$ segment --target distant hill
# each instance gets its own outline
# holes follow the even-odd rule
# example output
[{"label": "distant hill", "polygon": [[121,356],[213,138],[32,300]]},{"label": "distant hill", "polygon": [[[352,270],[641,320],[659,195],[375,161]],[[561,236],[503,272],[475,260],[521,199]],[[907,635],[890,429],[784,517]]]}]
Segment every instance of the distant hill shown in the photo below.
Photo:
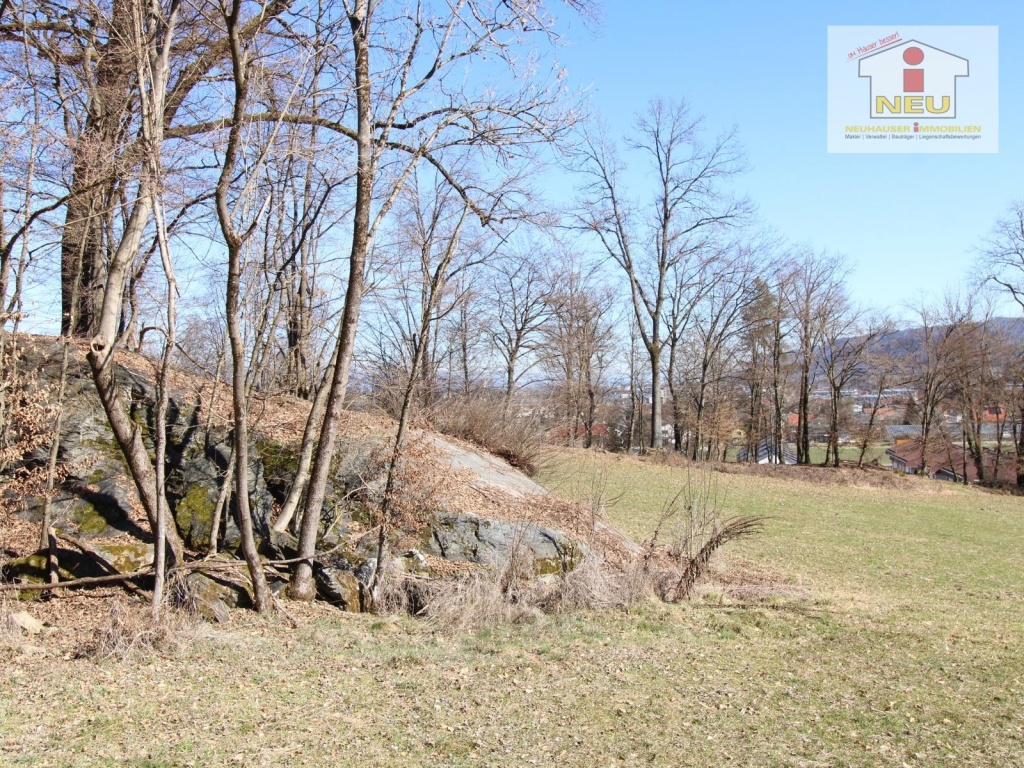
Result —
[{"label": "distant hill", "polygon": [[[894,331],[880,339],[872,345],[872,351],[879,353],[886,353],[906,356],[912,358],[920,355],[923,343],[923,330],[920,326]],[[1006,333],[1012,340],[1024,343],[1024,317],[997,317],[989,321],[996,331]],[[944,329],[944,326],[938,326],[937,330]]]},{"label": "distant hill", "polygon": [[[924,333],[922,327],[913,327],[894,331],[870,344],[870,350],[873,354],[894,356],[909,362],[923,357],[923,341]],[[1012,340],[1024,346],[1024,317],[997,317],[990,321],[996,331],[1004,333]],[[857,376],[851,384],[858,387],[869,387],[872,376]],[[944,326],[938,326],[936,330],[944,330]]]}]

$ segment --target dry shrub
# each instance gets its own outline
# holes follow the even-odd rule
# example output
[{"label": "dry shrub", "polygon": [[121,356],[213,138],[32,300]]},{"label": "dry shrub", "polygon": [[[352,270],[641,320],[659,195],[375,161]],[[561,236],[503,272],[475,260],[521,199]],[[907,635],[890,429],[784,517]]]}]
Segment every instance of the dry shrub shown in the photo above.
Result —
[{"label": "dry shrub", "polygon": [[456,578],[438,579],[406,578],[403,586],[406,597],[405,608],[415,607],[414,614],[425,618],[435,627],[462,631],[515,623],[535,621],[547,614],[571,613],[591,610],[624,609],[630,607],[629,594],[624,575],[612,571],[597,554],[591,553],[574,569],[562,574],[537,577],[531,561],[513,551],[512,557],[498,567],[482,567],[468,571]]},{"label": "dry shrub", "polygon": [[[378,525],[383,522],[390,528],[410,533],[421,531],[436,509],[436,497],[447,476],[444,468],[437,463],[434,450],[430,441],[421,435],[414,435],[406,438],[398,455],[394,453],[393,440],[387,445],[381,445],[371,453],[363,482],[365,487],[359,492],[367,501],[376,502],[367,491],[368,481],[371,477],[380,486],[379,491],[383,493],[390,464],[394,460],[392,495],[388,498],[387,519],[382,521],[379,516],[373,522]],[[379,515],[379,508],[374,514]]]},{"label": "dry shrub", "polygon": [[22,609],[17,602],[6,595],[0,595],[0,658],[13,656],[22,648],[25,638],[23,632],[9,619],[10,615]]},{"label": "dry shrub", "polygon": [[628,565],[622,577],[623,593],[623,599],[627,610],[639,604],[653,594],[653,581],[649,558],[645,556],[633,560]]},{"label": "dry shrub", "polygon": [[406,573],[399,569],[386,564],[378,576],[374,587],[372,608],[375,613],[388,615],[398,614],[420,615],[422,608],[422,598],[425,589],[429,588],[425,577]]},{"label": "dry shrub", "polygon": [[432,417],[432,423],[439,432],[465,440],[479,446],[530,476],[534,476],[539,472],[544,443],[542,429],[537,416],[511,413],[503,417],[503,404],[501,398],[484,394],[472,394],[447,399],[440,404]]},{"label": "dry shrub", "polygon": [[[55,422],[61,406],[55,402],[57,384],[40,384],[37,372],[15,364],[22,353],[15,340],[10,340],[2,351],[6,366],[0,373],[0,468],[5,470],[4,485],[5,492],[0,497],[0,507],[17,508],[24,497],[41,496],[46,493],[47,464],[39,459],[53,440]],[[58,463],[55,484],[59,485],[67,475],[69,469]]]},{"label": "dry shrub", "polygon": [[[674,602],[690,598],[697,583],[708,574],[719,549],[729,542],[756,535],[762,530],[765,518],[756,516],[740,516],[723,520],[720,513],[721,496],[712,467],[706,464],[688,462],[682,465],[686,471],[685,482],[676,495],[665,504],[652,536],[644,545],[645,555],[641,558],[639,579],[648,580],[654,591],[663,601]],[[666,537],[668,544],[661,544],[662,535]]]},{"label": "dry shrub", "polygon": [[548,592],[539,603],[546,612],[569,612],[602,609],[630,609],[640,598],[640,594],[631,589],[629,574],[618,573],[609,568],[600,555],[591,551],[576,568],[549,582]]},{"label": "dry shrub", "polygon": [[182,649],[194,620],[190,620],[186,614],[165,607],[159,620],[154,621],[150,605],[137,601],[131,601],[119,596],[111,602],[109,614],[106,619],[94,632],[93,639],[79,650],[79,655],[97,661],[116,660],[120,661],[143,660],[150,657],[175,655]]},{"label": "dry shrub", "polygon": [[439,629],[445,628],[457,631],[483,628],[503,624],[534,620],[538,615],[538,609],[515,601],[501,589],[501,574],[493,569],[482,569],[468,573],[460,578],[439,580],[430,584],[420,615],[428,619],[432,625]]}]

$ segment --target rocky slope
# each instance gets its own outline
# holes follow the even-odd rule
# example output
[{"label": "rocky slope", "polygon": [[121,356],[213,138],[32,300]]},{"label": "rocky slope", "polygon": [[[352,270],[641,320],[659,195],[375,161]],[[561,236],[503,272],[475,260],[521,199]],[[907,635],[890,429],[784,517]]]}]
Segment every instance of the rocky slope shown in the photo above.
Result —
[{"label": "rocky slope", "polygon": [[[500,564],[515,554],[530,558],[538,575],[573,570],[591,548],[622,564],[636,554],[636,544],[574,505],[554,499],[544,489],[508,465],[469,446],[432,433],[418,433],[412,438],[400,476],[396,523],[389,538],[392,568],[430,575],[447,575],[461,568]],[[64,576],[82,576],[113,569],[126,573],[152,563],[151,535],[118,447],[114,441],[80,349],[72,357],[64,403],[59,455],[62,479],[51,501]],[[347,412],[331,484],[322,512],[320,551],[316,567],[321,596],[351,611],[367,607],[366,585],[376,565],[378,535],[373,515],[383,487],[384,460],[394,425],[386,417]],[[168,495],[174,520],[187,546],[197,556],[207,551],[230,454],[229,393],[199,377],[178,373],[173,376],[168,432]],[[249,470],[250,510],[261,549],[271,559],[294,555],[291,537],[271,534],[271,525],[291,481],[308,403],[280,396],[254,402]],[[37,443],[0,476],[4,519],[0,545],[10,560],[4,570],[7,578],[39,578],[42,558],[35,554],[43,506],[39,482],[49,451],[49,439]],[[20,391],[13,395],[26,403],[55,395],[63,347],[54,340],[37,337],[22,342]],[[126,355],[117,378],[135,419],[148,438],[154,426],[153,364],[139,355]],[[203,597],[207,612],[217,616],[223,605],[246,600],[240,586],[206,578],[217,569],[210,567],[206,576],[190,575],[193,592]],[[229,501],[216,538],[221,557],[231,556],[240,543],[234,507]]]}]

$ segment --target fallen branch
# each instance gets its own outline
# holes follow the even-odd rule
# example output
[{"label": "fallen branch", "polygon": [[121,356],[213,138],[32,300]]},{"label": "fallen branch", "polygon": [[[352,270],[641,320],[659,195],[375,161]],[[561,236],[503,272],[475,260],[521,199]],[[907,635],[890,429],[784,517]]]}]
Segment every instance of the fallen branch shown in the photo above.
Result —
[{"label": "fallen branch", "polygon": [[[120,575],[118,569],[98,551],[85,542],[72,536],[65,534],[55,534],[57,538],[66,542],[76,547],[85,554],[93,558],[97,563],[108,571],[109,575]],[[140,595],[144,594],[144,590],[130,583],[126,583],[125,587],[135,594]]]},{"label": "fallen branch", "polygon": [[152,567],[128,573],[94,577],[85,577],[68,581],[52,583],[24,583],[0,585],[0,592],[23,591],[39,591],[52,589],[71,588],[101,584],[108,584],[121,582],[154,575]]}]

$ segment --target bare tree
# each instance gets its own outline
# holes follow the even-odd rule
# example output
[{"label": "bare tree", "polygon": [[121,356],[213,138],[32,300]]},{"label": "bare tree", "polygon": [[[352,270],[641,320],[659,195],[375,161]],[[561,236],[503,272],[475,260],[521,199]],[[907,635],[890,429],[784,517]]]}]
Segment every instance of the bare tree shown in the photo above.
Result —
[{"label": "bare tree", "polygon": [[876,423],[882,400],[882,396],[887,388],[905,384],[906,371],[901,357],[888,347],[893,327],[879,335],[878,342],[874,349],[869,347],[865,352],[865,375],[862,380],[870,384],[871,400],[867,412],[868,416],[861,429],[857,467],[862,467],[868,449],[872,441],[876,439]]},{"label": "bare tree", "polygon": [[559,287],[552,291],[548,299],[551,315],[544,328],[544,365],[550,372],[561,414],[561,422],[569,445],[581,444],[586,448],[593,447],[598,404],[603,398],[603,383],[613,345],[612,325],[609,317],[615,298],[611,290],[601,285],[597,274],[570,263],[553,282]]},{"label": "bare tree", "polygon": [[[950,340],[949,366],[951,386],[950,396],[960,412],[963,447],[974,465],[978,480],[984,482],[996,479],[1002,454],[1003,434],[1006,424],[1006,391],[1012,391],[1012,383],[1006,378],[1012,367],[1006,365],[1006,352],[1012,349],[1012,342],[1000,328],[993,315],[991,306],[970,312],[971,316],[958,326]],[[995,451],[990,452],[985,443],[995,443]]]},{"label": "bare tree", "polygon": [[[351,55],[343,80],[352,83],[355,126],[316,116],[277,114],[282,121],[317,123],[353,141],[356,152],[355,183],[348,279],[324,416],[306,490],[299,540],[299,560],[288,591],[295,599],[313,599],[312,560],[315,550],[318,526],[336,441],[338,419],[346,395],[364,288],[366,260],[378,231],[406,180],[420,160],[432,165],[483,224],[521,215],[520,175],[530,164],[530,146],[556,141],[573,125],[574,115],[566,110],[565,94],[525,77],[501,90],[491,81],[453,88],[449,76],[481,56],[515,71],[526,38],[535,33],[551,38],[552,23],[543,4],[513,1],[463,0],[433,16],[429,7],[418,5],[411,14],[390,14],[377,1],[353,0],[345,3]],[[509,174],[486,182],[461,176],[458,164],[499,157]]]},{"label": "bare tree", "polygon": [[982,247],[980,255],[980,266],[982,282],[990,282],[1010,295],[1017,304],[1024,310],[1024,199],[1014,203],[1005,217],[997,222],[992,233]]},{"label": "bare tree", "polygon": [[[54,183],[67,185],[61,234],[62,331],[90,337],[99,331],[108,269],[118,263],[119,242],[133,239],[130,216],[121,212],[134,193],[138,163],[147,153],[142,136],[140,82],[137,76],[135,36],[139,0],[57,3],[46,0],[25,0],[3,5],[4,16],[0,21],[0,42],[6,59],[15,50],[30,49],[39,64],[49,70],[38,82],[48,100],[60,106],[59,113],[47,117],[55,132],[63,132],[71,151],[65,160],[71,172],[68,180],[55,176]],[[192,116],[203,99],[190,98],[210,83],[216,69],[228,58],[229,46],[223,32],[210,22],[209,10],[203,4],[177,6],[174,34],[166,57],[168,81],[160,115],[167,139],[184,128],[174,123],[183,113]],[[288,0],[279,0],[259,8],[242,26],[242,36],[249,40],[263,32],[268,24],[288,9]],[[76,296],[76,328],[69,328],[71,296]],[[62,144],[55,144],[48,154],[60,153]]]},{"label": "bare tree", "polygon": [[747,295],[742,312],[742,329],[739,340],[740,354],[738,375],[744,391],[744,429],[746,437],[745,445],[748,461],[756,461],[759,448],[773,434],[772,415],[767,398],[770,382],[772,351],[772,322],[775,297],[767,280],[758,276],[746,287]]},{"label": "bare tree", "polygon": [[730,199],[722,192],[722,183],[741,169],[741,156],[733,134],[727,134],[706,146],[701,139],[701,119],[693,117],[685,103],[671,105],[654,100],[637,120],[628,146],[639,151],[652,168],[655,183],[652,198],[645,207],[631,201],[622,178],[624,167],[613,146],[601,135],[586,135],[581,155],[584,177],[583,208],[577,217],[578,227],[595,235],[608,256],[623,270],[628,283],[633,311],[650,361],[651,385],[651,448],[662,448],[662,389],[669,306],[673,286],[672,271],[690,255],[707,249],[725,225],[736,223],[746,212],[747,204]]},{"label": "bare tree", "polygon": [[919,325],[917,332],[920,343],[917,354],[909,360],[911,378],[919,394],[918,402],[921,433],[921,464],[918,471],[927,473],[927,460],[933,429],[942,410],[942,405],[951,394],[953,383],[952,360],[961,326],[970,321],[973,314],[973,302],[950,293],[936,306],[922,301],[914,309]]},{"label": "bare tree", "polygon": [[1024,487],[1024,345],[1019,341],[1010,344],[1009,352],[1006,357],[1008,386],[1007,390],[1007,409],[1011,432],[1016,458],[1016,479],[1018,487]]},{"label": "bare tree", "polygon": [[732,408],[730,380],[734,377],[739,338],[742,333],[744,312],[753,295],[749,290],[760,269],[757,251],[744,247],[724,250],[709,262],[706,272],[711,276],[700,296],[695,299],[689,353],[669,375],[679,379],[678,388],[686,394],[690,418],[686,434],[688,453],[692,459],[712,458],[727,438],[722,428],[733,420],[728,415]]},{"label": "bare tree", "polygon": [[847,271],[840,257],[835,255],[819,254],[807,250],[795,260],[792,277],[788,284],[787,310],[792,319],[796,343],[795,356],[798,386],[797,463],[810,464],[810,397],[817,368],[816,362],[823,346],[825,329],[830,307],[835,304],[842,292],[842,283]]},{"label": "bare tree", "polygon": [[[998,221],[992,234],[983,245],[980,256],[981,276],[983,282],[991,283],[1010,296],[1024,311],[1024,200],[1013,203],[1006,216]],[[1013,406],[1012,428],[1017,464],[1016,472],[1018,486],[1024,486],[1024,413],[1024,371],[1017,365],[1013,370],[1007,386]]]},{"label": "bare tree", "polygon": [[[550,280],[546,278],[533,252],[514,255],[496,265],[491,279],[490,288],[494,326],[490,338],[504,368],[503,416],[508,419],[513,396],[521,379],[538,361],[537,356],[528,357],[538,350],[542,330],[550,315],[551,305],[549,301],[553,287]],[[540,260],[549,256],[540,250]]]},{"label": "bare tree", "polygon": [[378,514],[379,533],[377,551],[377,565],[369,591],[373,593],[387,555],[387,534],[392,526],[391,513],[399,470],[412,415],[417,385],[424,383],[422,371],[431,333],[446,314],[459,306],[461,299],[459,295],[446,309],[443,305],[450,284],[458,277],[487,262],[502,244],[502,239],[491,237],[488,229],[473,233],[470,209],[439,175],[428,172],[414,172],[400,202],[399,227],[406,250],[414,250],[409,271],[402,273],[401,287],[412,291],[418,299],[413,304],[419,310],[415,326],[407,336],[411,349],[397,416],[398,424],[389,460],[383,496]]},{"label": "bare tree", "polygon": [[886,320],[869,316],[851,303],[844,291],[838,291],[829,306],[823,308],[826,313],[823,331],[822,348],[817,360],[818,367],[828,384],[829,396],[829,425],[827,445],[823,464],[838,467],[840,463],[839,442],[844,391],[859,377],[865,376],[872,344],[891,330],[891,324]]},{"label": "bare tree", "polygon": [[[98,330],[91,340],[88,358],[96,387],[115,438],[124,456],[154,533],[165,531],[164,539],[177,562],[183,557],[183,543],[175,527],[166,525],[166,502],[161,474],[155,468],[149,457],[140,428],[129,416],[114,376],[118,323],[129,268],[139,249],[150,217],[159,200],[160,182],[158,167],[163,137],[160,120],[144,121],[142,140],[146,149],[134,197],[117,247],[112,255],[98,319]],[[145,4],[138,2],[122,10],[128,14],[121,44],[130,53],[129,64],[135,68],[146,94],[147,113],[161,115],[166,96],[169,68],[169,53],[174,36],[178,5],[174,0],[165,9],[155,0]]]}]

